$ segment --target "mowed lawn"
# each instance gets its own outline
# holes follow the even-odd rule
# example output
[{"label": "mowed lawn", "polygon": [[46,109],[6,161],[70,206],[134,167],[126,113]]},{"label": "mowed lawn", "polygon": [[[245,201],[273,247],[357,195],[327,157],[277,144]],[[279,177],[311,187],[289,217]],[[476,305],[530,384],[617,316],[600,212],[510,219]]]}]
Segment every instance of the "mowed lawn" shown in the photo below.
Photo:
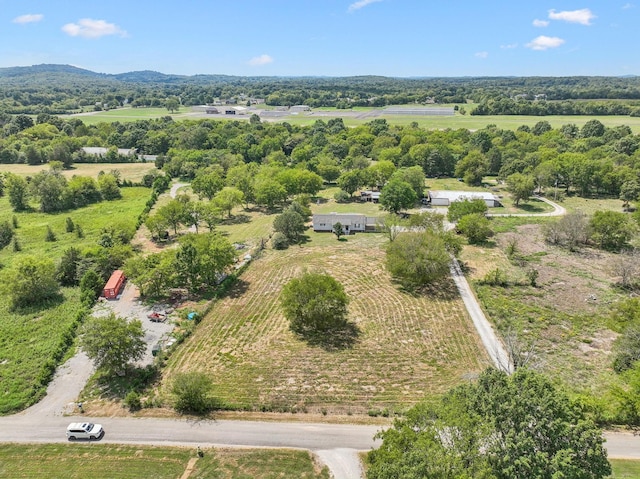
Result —
[{"label": "mowed lawn", "polygon": [[[431,293],[415,296],[401,291],[391,280],[384,267],[384,237],[376,234],[358,234],[338,243],[333,235],[308,232],[308,243],[284,251],[266,250],[243,274],[229,296],[219,301],[193,334],[170,357],[163,376],[163,388],[166,393],[176,372],[197,370],[209,374],[215,385],[215,394],[230,405],[241,408],[280,411],[294,410],[354,414],[375,410],[402,410],[423,398],[440,394],[484,369],[489,362],[451,280],[447,279]],[[293,335],[279,305],[279,295],[284,284],[305,271],[329,273],[343,284],[350,298],[349,317],[359,328],[360,335],[353,347],[331,351],[309,345]]]},{"label": "mowed lawn", "polygon": [[[121,180],[129,180],[133,182],[140,182],[145,174],[156,169],[154,163],[144,162],[139,162],[135,163],[75,163],[71,169],[63,170],[62,173],[65,177],[70,178],[75,175],[96,178],[101,171],[107,173],[113,170],[118,170],[121,174]],[[25,176],[32,176],[43,170],[47,170],[49,166],[45,165],[9,164],[2,164],[0,167],[0,172],[7,172]]]},{"label": "mowed lawn", "polygon": [[[195,448],[181,448],[96,444],[26,444],[0,444],[0,477],[15,478],[80,479],[88,477],[95,479],[148,479],[173,479],[183,477],[191,460],[196,459]],[[273,449],[213,449],[203,448],[204,456],[196,460],[188,477],[192,479],[219,478],[237,479],[252,478],[329,479],[328,469],[322,470],[307,451]]]}]

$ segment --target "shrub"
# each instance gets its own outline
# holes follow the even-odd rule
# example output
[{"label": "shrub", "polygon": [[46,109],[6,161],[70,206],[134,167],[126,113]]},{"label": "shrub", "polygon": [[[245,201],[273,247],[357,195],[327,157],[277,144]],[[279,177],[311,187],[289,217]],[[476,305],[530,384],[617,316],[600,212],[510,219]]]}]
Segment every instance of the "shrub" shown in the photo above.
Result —
[{"label": "shrub", "polygon": [[465,199],[464,201],[458,201],[454,202],[449,206],[447,214],[449,221],[453,222],[457,221],[465,215],[477,213],[482,214],[486,213],[488,208],[484,200],[480,199],[469,200]]},{"label": "shrub", "polygon": [[287,248],[289,243],[287,238],[283,233],[277,232],[275,233],[274,233],[271,239],[271,245],[273,249],[281,250]]},{"label": "shrub", "polygon": [[140,410],[142,406],[140,395],[135,391],[132,390],[128,392],[123,401],[123,404],[132,412]]},{"label": "shrub", "polygon": [[485,275],[481,283],[488,285],[493,286],[501,286],[503,287],[508,285],[506,273],[499,268],[496,268]]},{"label": "shrub", "polygon": [[349,201],[351,197],[350,196],[346,191],[342,190],[341,190],[334,194],[334,198],[336,202],[340,203],[344,203]]},{"label": "shrub", "polygon": [[174,408],[181,413],[186,413],[205,414],[219,407],[219,402],[214,398],[210,396],[213,389],[213,384],[210,378],[202,372],[193,371],[191,372],[179,373],[175,378],[172,385],[172,392],[175,398]]},{"label": "shrub", "polygon": [[490,227],[488,219],[481,213],[475,213],[462,216],[457,225],[457,230],[466,236],[470,244],[477,244],[486,241],[493,233]]},{"label": "shrub", "polygon": [[53,242],[57,241],[57,238],[55,234],[49,225],[47,225],[47,232],[45,237],[45,241],[48,242]]},{"label": "shrub", "polygon": [[19,227],[18,219],[17,216],[13,215],[12,220],[13,228],[16,229]]},{"label": "shrub", "polygon": [[69,233],[73,232],[75,228],[75,226],[71,218],[67,216],[66,221],[66,232]]},{"label": "shrub", "polygon": [[75,227],[76,237],[80,239],[84,238],[84,235],[82,227],[79,225],[75,225]]},{"label": "shrub", "polygon": [[0,223],[0,249],[4,248],[10,244],[14,233],[12,228],[8,221],[3,221],[5,222]]}]

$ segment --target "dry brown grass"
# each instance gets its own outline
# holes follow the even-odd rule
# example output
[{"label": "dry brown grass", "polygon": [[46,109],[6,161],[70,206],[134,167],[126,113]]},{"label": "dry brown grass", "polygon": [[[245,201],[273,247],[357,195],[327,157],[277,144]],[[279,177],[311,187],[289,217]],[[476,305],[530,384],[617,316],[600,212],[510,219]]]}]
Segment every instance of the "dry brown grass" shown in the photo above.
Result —
[{"label": "dry brown grass", "polygon": [[[97,178],[100,171],[108,172],[112,170],[119,170],[123,180],[129,180],[135,182],[141,181],[144,175],[155,168],[154,163],[76,163],[71,170],[62,170],[65,177],[70,178],[75,175]],[[24,176],[37,174],[39,171],[48,169],[47,165],[5,164],[0,165],[0,172],[9,172]]]},{"label": "dry brown grass", "polygon": [[[401,291],[393,284],[384,267],[383,237],[376,235],[357,235],[344,242],[331,242],[311,232],[311,246],[293,247],[285,251],[268,251],[247,270],[229,296],[219,302],[191,336],[172,355],[164,372],[163,391],[178,371],[203,370],[213,379],[217,395],[226,402],[241,408],[358,414],[373,409],[403,409],[423,398],[440,394],[486,367],[489,361],[450,279],[445,281],[438,293],[414,296]],[[291,333],[279,305],[279,295],[283,285],[305,270],[330,273],[343,284],[350,298],[350,319],[359,327],[360,335],[354,347],[336,351],[309,346]]]}]

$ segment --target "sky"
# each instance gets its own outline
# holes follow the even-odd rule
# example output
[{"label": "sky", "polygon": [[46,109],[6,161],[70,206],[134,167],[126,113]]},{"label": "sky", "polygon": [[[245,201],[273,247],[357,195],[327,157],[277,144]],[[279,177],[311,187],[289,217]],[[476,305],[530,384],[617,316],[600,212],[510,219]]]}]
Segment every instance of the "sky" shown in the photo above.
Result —
[{"label": "sky", "polygon": [[296,0],[54,0],[0,0],[0,67],[25,66],[45,63],[68,64],[102,73],[119,73],[149,69],[169,74],[219,74],[249,76],[331,76],[376,75],[399,77],[640,75],[640,0]]}]

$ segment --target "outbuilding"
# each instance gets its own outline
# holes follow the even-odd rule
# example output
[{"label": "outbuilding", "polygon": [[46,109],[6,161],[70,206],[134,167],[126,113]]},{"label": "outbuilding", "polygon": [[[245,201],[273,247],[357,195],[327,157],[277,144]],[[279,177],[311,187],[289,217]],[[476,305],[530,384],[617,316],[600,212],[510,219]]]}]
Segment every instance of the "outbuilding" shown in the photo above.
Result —
[{"label": "outbuilding", "polygon": [[103,296],[107,299],[115,299],[120,293],[126,279],[123,270],[115,270],[112,274],[108,281],[103,290]]},{"label": "outbuilding", "polygon": [[459,201],[481,199],[486,203],[488,207],[500,207],[502,205],[498,197],[489,192],[467,191],[440,190],[438,191],[429,191],[429,203],[433,206],[448,206],[455,201]]}]

